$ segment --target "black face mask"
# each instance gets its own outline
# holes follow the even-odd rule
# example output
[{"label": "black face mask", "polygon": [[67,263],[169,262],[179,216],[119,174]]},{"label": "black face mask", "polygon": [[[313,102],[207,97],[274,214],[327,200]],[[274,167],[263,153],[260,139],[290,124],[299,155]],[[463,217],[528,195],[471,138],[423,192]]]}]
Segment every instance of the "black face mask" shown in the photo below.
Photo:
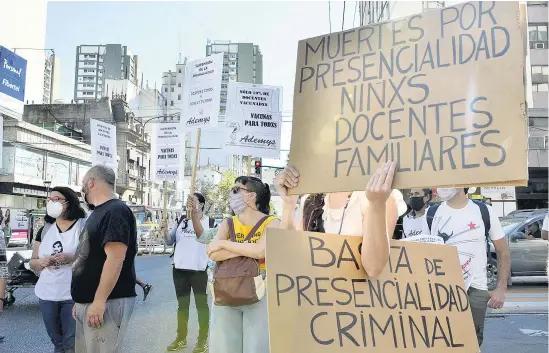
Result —
[{"label": "black face mask", "polygon": [[84,194],[84,198],[83,196],[85,202],[87,206],[90,211],[93,211],[95,207],[95,205],[89,203],[87,197],[87,191],[88,190],[84,191],[84,188],[82,188],[82,193]]},{"label": "black face mask", "polygon": [[416,212],[422,209],[425,205],[424,197],[410,197],[410,207]]}]

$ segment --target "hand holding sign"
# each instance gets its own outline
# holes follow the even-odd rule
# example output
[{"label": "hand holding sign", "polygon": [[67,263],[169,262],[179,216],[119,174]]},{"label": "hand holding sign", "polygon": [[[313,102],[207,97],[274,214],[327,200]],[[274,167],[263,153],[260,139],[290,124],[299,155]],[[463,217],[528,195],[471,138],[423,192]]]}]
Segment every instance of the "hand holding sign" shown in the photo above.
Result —
[{"label": "hand holding sign", "polygon": [[276,177],[275,182],[275,188],[278,193],[285,203],[290,204],[296,204],[297,196],[288,196],[288,190],[297,186],[299,181],[299,173],[294,167],[289,165],[285,168],[283,172]]},{"label": "hand holding sign", "polygon": [[386,162],[378,168],[378,169],[370,179],[367,186],[365,192],[369,202],[373,204],[384,205],[389,197],[392,191],[392,187],[396,166],[396,162]]}]

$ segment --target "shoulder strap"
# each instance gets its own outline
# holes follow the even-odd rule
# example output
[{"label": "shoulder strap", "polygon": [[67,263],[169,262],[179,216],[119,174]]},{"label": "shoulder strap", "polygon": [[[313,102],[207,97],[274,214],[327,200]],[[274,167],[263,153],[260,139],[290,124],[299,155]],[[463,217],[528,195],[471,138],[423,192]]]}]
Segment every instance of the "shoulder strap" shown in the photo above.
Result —
[{"label": "shoulder strap", "polygon": [[211,217],[209,217],[209,228],[214,228],[215,224],[215,219]]},{"label": "shoulder strap", "polygon": [[479,207],[484,225],[485,227],[485,234],[487,241],[489,238],[489,232],[491,228],[490,214],[487,205],[477,200],[473,200],[474,203]]},{"label": "shoulder strap", "polygon": [[261,218],[251,230],[248,234],[244,242],[248,242],[253,236],[256,232],[266,220],[270,218],[270,216],[263,216],[265,217]]},{"label": "shoulder strap", "polygon": [[426,217],[428,225],[429,231],[431,231],[433,220],[435,216],[439,206],[441,205],[439,204],[435,204],[428,208]]},{"label": "shoulder strap", "polygon": [[228,217],[230,218],[227,218],[228,225],[229,227],[229,231],[230,241],[234,242],[236,241],[235,236],[234,221],[232,217]]}]

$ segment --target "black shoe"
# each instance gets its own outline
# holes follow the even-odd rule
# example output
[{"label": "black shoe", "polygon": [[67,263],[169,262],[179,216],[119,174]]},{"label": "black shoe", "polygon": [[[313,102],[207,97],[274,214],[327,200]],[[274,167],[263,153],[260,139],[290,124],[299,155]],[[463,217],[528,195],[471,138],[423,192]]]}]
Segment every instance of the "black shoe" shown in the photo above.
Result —
[{"label": "black shoe", "polygon": [[152,289],[152,285],[148,284],[146,284],[143,288],[144,298],[143,296],[143,301],[145,301],[146,300],[148,295]]},{"label": "black shoe", "polygon": [[177,351],[183,349],[187,347],[187,343],[186,339],[182,339],[176,338],[167,348],[168,351]]},{"label": "black shoe", "polygon": [[192,353],[207,353],[209,352],[209,348],[208,343],[203,343],[205,344],[197,344],[197,346],[193,349]]}]

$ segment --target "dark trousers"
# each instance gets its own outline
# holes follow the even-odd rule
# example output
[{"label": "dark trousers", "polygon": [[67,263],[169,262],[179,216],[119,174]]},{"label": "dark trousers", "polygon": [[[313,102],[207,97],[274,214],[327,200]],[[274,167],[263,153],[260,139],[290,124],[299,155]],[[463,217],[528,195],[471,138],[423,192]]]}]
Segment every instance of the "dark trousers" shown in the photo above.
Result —
[{"label": "dark trousers", "polygon": [[188,324],[191,288],[194,295],[196,308],[198,313],[199,333],[198,340],[199,344],[203,344],[207,342],[208,338],[209,324],[209,310],[206,290],[208,278],[206,271],[196,271],[180,270],[173,268],[173,277],[176,294],[178,302],[178,329],[177,331],[178,339],[186,339],[188,330]]},{"label": "dark trousers", "polygon": [[476,289],[471,286],[468,291],[469,302],[471,307],[471,310],[479,347],[482,345],[483,341],[484,326],[489,298],[490,298],[488,291]]},{"label": "dark trousers", "polygon": [[46,330],[54,346],[54,353],[73,353],[75,350],[75,321],[72,315],[72,311],[74,304],[73,300],[63,301],[51,301],[39,300],[40,311],[42,315]]}]

